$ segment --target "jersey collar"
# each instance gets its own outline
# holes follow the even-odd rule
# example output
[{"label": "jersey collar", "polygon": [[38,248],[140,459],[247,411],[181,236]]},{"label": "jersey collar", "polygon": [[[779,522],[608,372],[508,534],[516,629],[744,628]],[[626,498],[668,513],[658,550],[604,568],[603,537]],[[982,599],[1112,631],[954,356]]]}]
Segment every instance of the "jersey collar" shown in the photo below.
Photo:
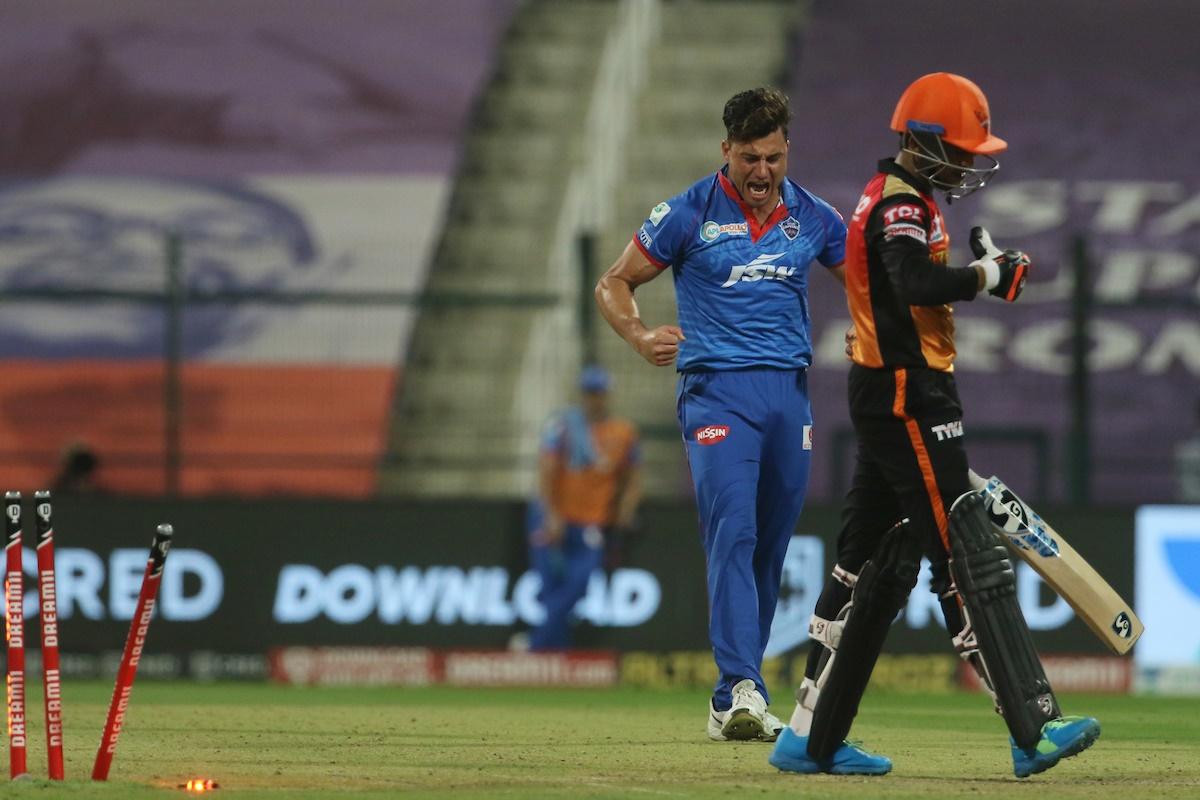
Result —
[{"label": "jersey collar", "polygon": [[723,167],[717,174],[719,184],[727,196],[738,206],[747,222],[752,242],[756,242],[775,225],[784,220],[788,214],[788,208],[783,197],[787,183],[786,177],[780,188],[780,198],[777,206],[764,222],[760,226],[753,211],[744,201],[736,188],[727,177],[726,171],[727,167]]},{"label": "jersey collar", "polygon": [[926,196],[932,196],[932,187],[928,180],[921,176],[912,174],[897,164],[894,158],[886,158],[878,161],[878,170],[883,173],[899,177]]}]

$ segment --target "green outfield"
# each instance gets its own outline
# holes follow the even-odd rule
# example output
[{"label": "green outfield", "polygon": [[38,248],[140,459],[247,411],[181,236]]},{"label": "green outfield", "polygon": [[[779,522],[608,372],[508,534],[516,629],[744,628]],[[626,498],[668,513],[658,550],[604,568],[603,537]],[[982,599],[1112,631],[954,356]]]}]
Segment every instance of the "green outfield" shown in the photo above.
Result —
[{"label": "green outfield", "polygon": [[[873,693],[867,696],[855,734],[896,761],[894,773],[878,779],[783,775],[766,765],[770,744],[712,743],[704,738],[705,696],[702,692],[635,690],[304,689],[252,684],[145,683],[137,686],[107,786],[87,782],[111,686],[73,681],[65,686],[67,783],[53,787],[43,780],[2,787],[2,797],[128,798],[184,794],[175,787],[189,777],[212,777],[223,785],[217,796],[321,798],[416,796],[491,797],[638,797],[987,798],[1200,798],[1200,700],[1069,695],[1061,698],[1067,711],[1099,716],[1105,731],[1094,748],[1042,775],[1021,781],[1013,779],[1004,729],[982,696]],[[35,775],[45,775],[44,737],[31,719],[29,760]],[[40,713],[40,685],[29,686],[31,716]],[[791,703],[779,702],[773,709],[786,718]]]}]

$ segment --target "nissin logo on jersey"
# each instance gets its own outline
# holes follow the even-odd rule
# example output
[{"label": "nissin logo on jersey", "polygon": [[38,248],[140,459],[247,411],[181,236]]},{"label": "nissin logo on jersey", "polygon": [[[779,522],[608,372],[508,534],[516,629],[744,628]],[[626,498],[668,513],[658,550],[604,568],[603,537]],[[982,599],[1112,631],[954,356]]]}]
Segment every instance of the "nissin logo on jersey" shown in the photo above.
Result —
[{"label": "nissin logo on jersey", "polygon": [[722,288],[730,287],[739,282],[753,282],[763,280],[785,280],[790,277],[796,272],[796,268],[772,263],[785,255],[781,254],[766,254],[758,256],[750,264],[733,266],[727,279],[722,285]]},{"label": "nissin logo on jersey", "polygon": [[724,440],[729,434],[729,426],[723,425],[710,425],[699,428],[695,432],[695,438],[698,444],[705,445],[711,445],[716,444]]}]

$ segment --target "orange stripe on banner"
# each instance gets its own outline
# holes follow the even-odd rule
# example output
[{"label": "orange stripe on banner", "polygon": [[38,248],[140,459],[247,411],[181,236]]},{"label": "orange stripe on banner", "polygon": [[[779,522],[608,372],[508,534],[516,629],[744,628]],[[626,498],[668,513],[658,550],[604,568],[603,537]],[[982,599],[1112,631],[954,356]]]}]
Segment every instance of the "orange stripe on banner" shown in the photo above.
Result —
[{"label": "orange stripe on banner", "polygon": [[[242,495],[303,494],[363,498],[374,494],[378,465],[386,453],[389,416],[398,368],[372,365],[184,362],[181,369],[182,396],[180,489],[184,495]],[[37,489],[48,484],[58,469],[63,449],[73,441],[86,441],[100,458],[95,481],[103,490],[116,493],[157,494],[165,488],[165,425],[162,364],[156,360],[1,361],[0,393],[0,487]]]},{"label": "orange stripe on banner", "polygon": [[948,521],[937,484],[936,478],[928,452],[925,446],[916,420],[908,415],[905,410],[907,374],[906,369],[896,369],[895,374],[896,390],[892,409],[895,417],[905,421],[907,431],[916,456],[938,528],[940,537],[947,552],[951,551],[948,531]]}]

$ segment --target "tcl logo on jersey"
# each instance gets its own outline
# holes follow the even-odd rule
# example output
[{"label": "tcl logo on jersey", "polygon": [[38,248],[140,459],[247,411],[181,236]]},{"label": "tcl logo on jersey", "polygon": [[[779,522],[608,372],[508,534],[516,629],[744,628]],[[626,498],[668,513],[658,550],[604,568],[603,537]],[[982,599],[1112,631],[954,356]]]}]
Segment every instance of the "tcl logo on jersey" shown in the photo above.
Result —
[{"label": "tcl logo on jersey", "polygon": [[887,209],[883,213],[885,224],[891,224],[899,221],[906,220],[920,221],[922,217],[922,209],[918,206],[911,204],[900,204]]},{"label": "tcl logo on jersey", "polygon": [[795,274],[796,268],[771,263],[785,255],[781,254],[766,254],[758,256],[750,264],[733,266],[727,279],[722,285],[722,288],[727,288],[739,282],[753,282],[763,280],[785,280]]},{"label": "tcl logo on jersey", "polygon": [[729,434],[729,426],[723,425],[710,425],[699,428],[695,432],[695,438],[698,444],[705,445],[711,445],[716,444],[724,440]]}]

